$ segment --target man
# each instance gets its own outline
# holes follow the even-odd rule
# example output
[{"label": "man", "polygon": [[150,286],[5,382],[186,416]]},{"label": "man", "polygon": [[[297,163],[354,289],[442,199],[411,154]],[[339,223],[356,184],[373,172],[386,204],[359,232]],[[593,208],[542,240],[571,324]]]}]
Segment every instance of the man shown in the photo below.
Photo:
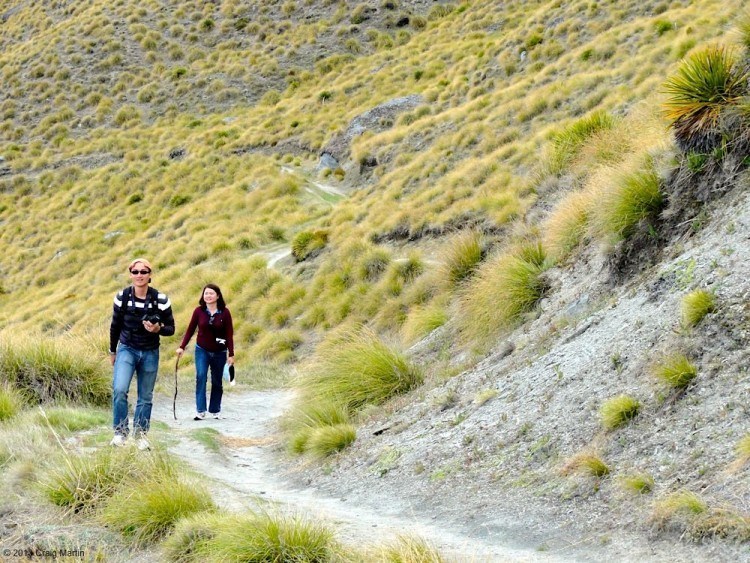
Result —
[{"label": "man", "polygon": [[132,285],[118,292],[114,299],[113,313],[110,329],[110,360],[114,367],[113,382],[113,422],[114,436],[111,442],[112,446],[124,446],[128,435],[128,392],[133,375],[137,375],[137,401],[133,420],[134,434],[138,448],[142,450],[150,448],[145,434],[149,431],[154,387],[158,371],[160,336],[172,336],[176,331],[170,300],[166,295],[149,286],[153,269],[147,259],[137,258],[130,263],[128,267]]}]

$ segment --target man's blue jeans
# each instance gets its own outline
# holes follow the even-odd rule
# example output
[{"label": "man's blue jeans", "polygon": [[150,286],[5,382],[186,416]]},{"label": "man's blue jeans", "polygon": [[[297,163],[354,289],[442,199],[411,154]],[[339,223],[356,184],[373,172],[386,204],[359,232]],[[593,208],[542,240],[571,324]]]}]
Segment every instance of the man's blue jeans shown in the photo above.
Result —
[{"label": "man's blue jeans", "polygon": [[211,390],[208,411],[211,413],[219,413],[221,410],[221,403],[223,392],[222,378],[224,368],[227,358],[227,351],[217,352],[210,352],[196,345],[195,350],[196,382],[196,408],[199,413],[206,411],[206,398],[207,376],[210,366],[211,376]]},{"label": "man's blue jeans", "polygon": [[133,424],[135,434],[144,433],[149,430],[152,407],[153,393],[159,365],[159,349],[147,350],[140,350],[119,344],[114,366],[113,385],[113,427],[116,434],[128,436],[128,392],[134,374],[137,374],[137,401],[134,415]]}]

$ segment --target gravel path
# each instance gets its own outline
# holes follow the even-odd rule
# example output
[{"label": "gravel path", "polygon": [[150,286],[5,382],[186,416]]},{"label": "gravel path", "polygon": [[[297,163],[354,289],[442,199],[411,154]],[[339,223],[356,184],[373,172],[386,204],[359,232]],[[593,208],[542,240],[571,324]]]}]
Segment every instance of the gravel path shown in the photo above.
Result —
[{"label": "gravel path", "polygon": [[[172,402],[165,399],[156,402],[154,420],[166,421],[179,441],[169,450],[184,459],[197,471],[210,479],[209,488],[217,504],[228,510],[237,511],[252,510],[271,502],[282,509],[327,521],[343,542],[355,546],[384,544],[404,533],[417,535],[431,542],[453,561],[565,561],[563,558],[536,551],[532,548],[508,544],[491,538],[479,539],[489,534],[480,530],[467,534],[465,529],[442,521],[425,506],[414,505],[381,493],[366,499],[360,495],[348,498],[330,496],[313,487],[305,487],[291,469],[286,469],[277,429],[278,419],[291,404],[291,391],[236,392],[225,395],[223,419],[192,420],[193,408],[190,397],[183,397],[177,406],[178,420],[172,419]],[[200,428],[212,428],[220,432],[224,445],[219,453],[211,452],[192,437],[191,433]]]}]

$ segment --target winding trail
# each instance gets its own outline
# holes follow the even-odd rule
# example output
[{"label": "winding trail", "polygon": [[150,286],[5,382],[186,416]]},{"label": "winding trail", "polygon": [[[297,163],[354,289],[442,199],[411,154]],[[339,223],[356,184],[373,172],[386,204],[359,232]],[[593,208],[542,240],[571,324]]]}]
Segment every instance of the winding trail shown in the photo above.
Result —
[{"label": "winding trail", "polygon": [[[270,503],[282,510],[325,521],[344,544],[360,547],[364,545],[382,545],[405,533],[427,539],[452,561],[490,561],[539,562],[562,561],[560,557],[535,551],[490,544],[444,527],[429,514],[420,513],[419,507],[407,506],[399,499],[378,497],[376,504],[328,496],[312,487],[303,487],[293,480],[293,470],[283,466],[283,449],[277,427],[278,419],[291,405],[293,393],[287,390],[259,391],[229,391],[225,396],[223,418],[193,421],[194,408],[191,392],[183,392],[177,406],[178,421],[172,418],[172,401],[165,398],[154,403],[154,419],[167,422],[177,442],[169,447],[170,451],[184,459],[197,471],[209,478],[207,484],[216,503],[227,510],[240,511],[257,509]],[[221,452],[211,452],[195,439],[194,431],[203,428],[212,428],[220,433]]]}]

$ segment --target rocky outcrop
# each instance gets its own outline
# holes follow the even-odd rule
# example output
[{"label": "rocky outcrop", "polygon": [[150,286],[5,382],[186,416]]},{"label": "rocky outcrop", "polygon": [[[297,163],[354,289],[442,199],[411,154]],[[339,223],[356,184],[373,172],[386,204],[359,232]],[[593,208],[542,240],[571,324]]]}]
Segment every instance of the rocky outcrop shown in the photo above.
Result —
[{"label": "rocky outcrop", "polygon": [[322,150],[320,155],[328,155],[341,164],[349,155],[351,143],[354,138],[368,131],[379,132],[387,129],[392,126],[397,115],[421,105],[424,101],[423,97],[417,93],[408,96],[396,98],[385,102],[361,114],[353,119],[345,131],[336,134]]}]

